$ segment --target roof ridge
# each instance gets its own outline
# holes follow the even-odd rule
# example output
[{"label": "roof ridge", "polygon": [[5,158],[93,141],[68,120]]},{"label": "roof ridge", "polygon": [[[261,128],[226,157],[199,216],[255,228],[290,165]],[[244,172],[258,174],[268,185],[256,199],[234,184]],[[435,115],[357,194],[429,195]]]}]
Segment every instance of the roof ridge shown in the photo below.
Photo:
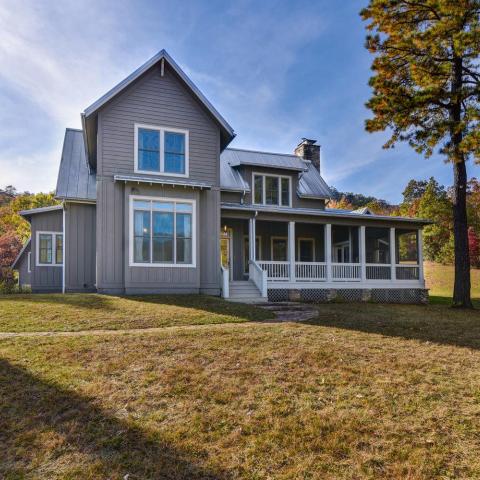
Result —
[{"label": "roof ridge", "polygon": [[304,160],[303,157],[298,156],[298,155],[286,153],[274,152],[265,151],[239,148],[230,147],[225,149],[226,150],[244,151],[245,152],[258,153],[272,155],[277,155],[293,157],[297,158],[300,160]]}]

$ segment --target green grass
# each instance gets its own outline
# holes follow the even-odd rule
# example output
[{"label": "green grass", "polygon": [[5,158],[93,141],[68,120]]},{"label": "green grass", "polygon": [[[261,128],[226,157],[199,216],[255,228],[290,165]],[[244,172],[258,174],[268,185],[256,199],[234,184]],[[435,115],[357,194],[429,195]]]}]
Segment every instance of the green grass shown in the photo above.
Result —
[{"label": "green grass", "polygon": [[[430,290],[429,294],[433,297],[443,297],[448,299],[452,297],[454,281],[454,267],[450,265],[442,265],[429,262],[425,262],[425,273],[426,285]],[[471,269],[471,294],[474,299],[480,300],[480,269]]]},{"label": "green grass", "polygon": [[268,312],[251,306],[227,302],[213,297],[192,295],[167,296],[163,295],[119,297],[91,294],[49,294],[43,295],[35,294],[33,295],[0,295],[0,332],[57,331],[72,331],[102,329],[119,329],[142,328],[239,322],[272,318]]},{"label": "green grass", "polygon": [[[361,304],[330,304],[318,306],[318,318],[308,323],[226,323],[213,326],[174,327],[153,332],[143,330],[121,335],[86,334],[79,336],[18,337],[0,340],[0,478],[8,480],[28,478],[55,479],[228,479],[467,479],[480,478],[479,436],[480,426],[480,311],[459,311],[440,304],[425,306]],[[180,298],[181,309],[206,311],[230,309],[231,318],[257,319],[258,310],[246,306],[242,318],[237,310],[240,306],[212,300]],[[56,302],[57,316],[62,319],[67,308],[78,314],[69,318],[69,329],[78,330],[90,310],[98,315],[101,310]],[[108,319],[129,318],[125,298],[109,297]],[[152,305],[164,314],[175,306],[156,296]],[[18,312],[29,307],[30,296],[16,304]],[[50,305],[50,318],[56,318]]]}]

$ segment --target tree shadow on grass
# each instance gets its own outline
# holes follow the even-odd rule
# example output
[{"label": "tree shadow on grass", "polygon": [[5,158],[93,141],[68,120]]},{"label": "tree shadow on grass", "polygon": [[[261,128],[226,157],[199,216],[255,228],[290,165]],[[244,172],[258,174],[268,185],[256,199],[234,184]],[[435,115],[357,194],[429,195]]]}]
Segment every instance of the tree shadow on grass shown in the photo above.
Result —
[{"label": "tree shadow on grass", "polygon": [[[0,478],[11,479],[34,475],[44,479],[55,472],[55,478],[63,478],[156,479],[187,479],[220,480],[231,478],[226,472],[209,470],[201,467],[202,451],[192,458],[193,454],[181,451],[169,445],[158,436],[154,437],[120,419],[114,417],[97,406],[91,400],[40,380],[27,371],[4,360],[0,361]],[[73,466],[72,460],[80,454],[83,462]]]},{"label": "tree shadow on grass", "polygon": [[318,306],[319,314],[317,318],[302,323],[343,329],[400,338],[475,349],[480,350],[480,310],[467,310],[450,308],[448,299],[443,299],[434,298],[432,304],[427,306],[411,305],[379,304],[334,304],[324,307]]}]

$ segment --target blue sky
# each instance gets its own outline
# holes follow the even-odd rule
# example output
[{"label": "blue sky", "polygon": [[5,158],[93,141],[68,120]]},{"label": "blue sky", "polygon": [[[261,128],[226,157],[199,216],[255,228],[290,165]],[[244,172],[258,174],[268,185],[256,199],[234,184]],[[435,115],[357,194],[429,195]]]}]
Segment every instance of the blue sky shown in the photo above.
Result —
[{"label": "blue sky", "polygon": [[[18,189],[36,192],[54,190],[65,126],[79,128],[81,111],[162,48],[168,51],[238,133],[232,147],[291,152],[301,137],[316,138],[322,146],[322,173],[329,184],[341,190],[359,192],[398,202],[406,182],[411,178],[423,179],[433,175],[445,184],[451,184],[451,167],[437,157],[426,160],[404,145],[388,151],[381,149],[387,134],[367,134],[364,129],[364,120],[370,115],[363,105],[369,96],[370,56],[363,46],[365,31],[358,13],[365,1],[310,0],[306,1],[200,0],[114,1],[98,0],[49,2],[41,1],[1,0],[0,8],[0,187],[12,183]],[[469,174],[479,176],[480,169],[469,164]]]}]

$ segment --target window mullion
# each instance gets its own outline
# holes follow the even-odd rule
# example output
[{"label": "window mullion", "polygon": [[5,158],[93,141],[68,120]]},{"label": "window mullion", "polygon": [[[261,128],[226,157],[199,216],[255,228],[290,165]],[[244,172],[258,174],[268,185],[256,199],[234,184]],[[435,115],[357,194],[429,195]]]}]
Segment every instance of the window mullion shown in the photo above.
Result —
[{"label": "window mullion", "polygon": [[165,171],[164,166],[164,130],[159,130],[160,134],[160,172],[162,173]]},{"label": "window mullion", "polygon": [[266,203],[266,183],[265,179],[266,177],[264,175],[260,178],[262,178],[262,204],[265,205]]},{"label": "window mullion", "polygon": [[277,177],[277,205],[280,206],[281,206],[281,177]]}]

